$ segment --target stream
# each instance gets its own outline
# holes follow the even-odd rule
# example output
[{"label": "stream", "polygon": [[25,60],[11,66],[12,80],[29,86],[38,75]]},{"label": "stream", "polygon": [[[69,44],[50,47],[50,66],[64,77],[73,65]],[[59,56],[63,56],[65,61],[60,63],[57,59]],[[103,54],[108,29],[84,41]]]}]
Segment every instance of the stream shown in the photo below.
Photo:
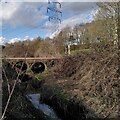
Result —
[{"label": "stream", "polygon": [[39,93],[37,94],[30,94],[26,95],[27,99],[33,104],[35,108],[40,110],[46,115],[51,119],[49,120],[62,120],[62,119],[58,117],[56,113],[53,109],[53,108],[48,105],[45,104],[40,101],[40,94]]}]

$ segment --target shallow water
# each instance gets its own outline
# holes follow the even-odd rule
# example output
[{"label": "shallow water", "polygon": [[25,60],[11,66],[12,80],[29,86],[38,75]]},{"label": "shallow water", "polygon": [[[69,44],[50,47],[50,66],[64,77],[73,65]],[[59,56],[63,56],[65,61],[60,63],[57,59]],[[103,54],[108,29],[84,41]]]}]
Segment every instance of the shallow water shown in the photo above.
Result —
[{"label": "shallow water", "polygon": [[45,104],[40,101],[40,94],[29,94],[25,96],[27,97],[30,102],[31,100],[31,102],[34,106],[36,108],[40,110],[46,115],[51,118],[49,119],[51,120],[63,120],[59,118],[56,113],[53,109],[53,108]]}]

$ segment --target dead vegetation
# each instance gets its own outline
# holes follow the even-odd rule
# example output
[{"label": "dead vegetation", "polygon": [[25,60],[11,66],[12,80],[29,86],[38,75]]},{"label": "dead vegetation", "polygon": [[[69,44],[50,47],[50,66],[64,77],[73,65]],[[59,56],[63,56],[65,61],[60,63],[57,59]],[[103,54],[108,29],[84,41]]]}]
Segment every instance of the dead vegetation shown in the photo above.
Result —
[{"label": "dead vegetation", "polygon": [[[79,100],[83,102],[89,109],[93,111],[95,115],[99,116],[101,118],[107,118],[105,117],[112,118],[117,118],[119,114],[119,80],[120,80],[118,72],[117,74],[118,68],[118,58],[117,53],[112,51],[113,52],[106,52],[100,53],[102,52],[97,52],[81,53],[74,56],[67,56],[60,60],[49,72],[48,76],[45,76],[45,84],[50,85],[48,86],[53,86],[57,85],[70,95]],[[13,80],[17,76],[11,69],[10,65],[6,65],[8,66],[6,73],[8,79],[12,79]],[[4,69],[7,66],[3,66]],[[4,75],[3,78],[5,77]]]},{"label": "dead vegetation", "polygon": [[118,111],[119,105],[119,92],[118,94],[119,88],[119,77],[117,73],[118,67],[118,58],[117,54],[112,52],[113,53],[104,52],[104,54],[102,53],[90,53],[82,54],[72,57],[71,56],[63,58],[53,69],[53,71],[52,76],[47,77],[46,84],[52,84],[50,85],[57,84],[61,86],[64,90],[70,94],[74,95],[76,98],[81,100],[100,117],[105,117],[114,118],[118,117],[119,113],[118,115],[119,109]]},{"label": "dead vegetation", "polygon": [[[31,77],[27,74],[23,74],[25,75],[24,77],[25,81],[23,81],[23,77],[21,80],[21,74],[16,72],[16,68],[15,70],[12,65],[8,62],[4,60],[3,59],[2,70],[2,81],[3,79],[2,86],[2,116],[0,120],[4,120],[3,119],[7,120],[11,120],[15,119],[20,120],[25,118],[28,119],[28,118],[31,119],[42,120],[46,120],[44,114],[43,115],[42,111],[36,110],[32,104],[27,100],[25,96],[25,91],[26,93],[28,89],[32,91],[35,91],[36,89],[41,87],[44,82],[45,81],[40,81],[36,78],[35,77]],[[20,67],[20,71],[22,71],[22,67]]]}]

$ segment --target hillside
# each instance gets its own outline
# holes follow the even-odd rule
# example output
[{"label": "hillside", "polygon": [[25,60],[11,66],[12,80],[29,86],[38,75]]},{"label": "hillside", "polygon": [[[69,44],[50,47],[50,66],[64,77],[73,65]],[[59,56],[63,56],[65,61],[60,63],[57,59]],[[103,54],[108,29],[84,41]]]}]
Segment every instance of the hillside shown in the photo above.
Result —
[{"label": "hillside", "polygon": [[76,98],[81,100],[91,109],[100,117],[104,117],[108,116],[110,118],[114,118],[119,115],[118,114],[118,109],[119,105],[118,100],[119,95],[118,90],[119,90],[119,86],[118,81],[119,83],[119,78],[117,73],[118,67],[118,58],[116,53],[111,53],[106,52],[102,53],[91,53],[87,54],[82,53],[76,56],[71,56],[63,58],[53,69],[52,74],[46,78],[46,84],[51,85],[58,85],[63,88],[66,92],[70,94]]}]

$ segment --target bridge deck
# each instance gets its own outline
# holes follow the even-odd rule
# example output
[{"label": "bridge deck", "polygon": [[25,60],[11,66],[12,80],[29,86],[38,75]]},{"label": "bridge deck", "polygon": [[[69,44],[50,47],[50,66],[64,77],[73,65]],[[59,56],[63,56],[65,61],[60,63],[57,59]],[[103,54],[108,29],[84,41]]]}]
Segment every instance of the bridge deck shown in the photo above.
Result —
[{"label": "bridge deck", "polygon": [[29,58],[31,57],[27,58],[19,58],[15,57],[17,58],[3,58],[1,59],[14,60],[50,60],[57,59],[61,59],[63,57],[48,57],[50,58],[46,57],[38,57],[40,58],[36,57],[32,58],[34,57]]}]

